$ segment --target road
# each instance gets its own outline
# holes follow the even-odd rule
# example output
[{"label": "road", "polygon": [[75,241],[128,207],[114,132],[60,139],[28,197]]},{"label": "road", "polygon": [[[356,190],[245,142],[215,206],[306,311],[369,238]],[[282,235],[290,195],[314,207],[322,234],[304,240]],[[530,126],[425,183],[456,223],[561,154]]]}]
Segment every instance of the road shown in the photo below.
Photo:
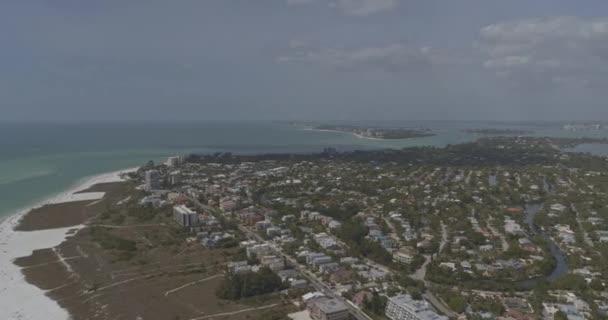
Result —
[{"label": "road", "polygon": [[[459,315],[453,311],[441,301],[428,289],[423,295],[428,302],[436,309],[445,315],[451,318],[457,318]],[[414,274],[410,275],[411,279],[423,281],[426,286],[428,287],[427,281],[425,280],[427,267],[431,260],[431,255],[425,255],[425,262]]]},{"label": "road", "polygon": [[398,234],[396,229],[392,222],[391,222],[389,218],[384,217],[383,220],[384,220],[391,231],[388,235],[394,240],[398,243],[401,239],[399,234]]},{"label": "road", "polygon": [[493,226],[493,218],[490,218],[487,222],[488,229],[490,229],[490,230],[494,235],[499,237],[502,245],[502,251],[505,252],[509,250],[509,244],[504,234],[502,233]]},{"label": "road", "polygon": [[414,274],[410,275],[410,277],[416,280],[425,281],[427,267],[430,262],[431,262],[431,255],[424,255],[425,261],[423,264]]},{"label": "road", "polygon": [[[356,320],[373,320],[358,307],[335,292],[325,283],[319,279],[312,273],[302,266],[292,257],[282,252],[282,249],[273,244],[271,246],[277,255],[281,256],[293,266],[295,270],[299,272],[302,277],[308,280],[311,286],[328,297],[336,299],[342,302],[348,307],[351,314]],[[454,312],[450,310],[439,301],[431,292],[427,292],[426,296],[428,301],[439,310],[443,313],[451,317],[458,316]],[[238,225],[238,229],[250,239],[253,239],[261,243],[269,243],[255,232],[241,225]],[[201,209],[208,212],[217,213],[217,209],[201,204],[198,200],[190,198],[190,200]],[[367,262],[380,269],[388,272],[392,271],[388,268],[368,260]],[[444,229],[446,241],[447,239],[447,230]]]},{"label": "road", "polygon": [[595,245],[594,244],[586,230],[583,226],[582,223],[579,212],[576,207],[574,203],[571,203],[570,206],[571,206],[571,210],[575,213],[578,229],[582,232],[584,241],[589,247],[593,247]]},{"label": "road", "polygon": [[439,251],[437,252],[441,253],[447,243],[448,239],[448,233],[447,228],[443,221],[441,221],[441,230],[442,236],[441,241],[439,247]]},{"label": "road", "polygon": [[427,290],[427,292],[423,295],[427,301],[445,315],[451,318],[458,318],[459,315],[451,310],[435,297],[431,292]]},{"label": "road", "polygon": [[180,290],[195,284],[208,281],[219,277],[224,277],[224,274],[218,274],[213,276],[202,279],[188,283],[187,283],[176,288],[171,289],[166,291],[164,294],[165,297],[174,292],[176,292]]},{"label": "road", "polygon": [[[329,297],[342,301],[349,309],[350,313],[358,320],[373,320],[360,309],[335,292],[325,283],[320,280],[312,273],[304,268],[292,257],[282,252],[280,248],[273,244],[271,246],[277,255],[281,256],[293,266],[295,270],[299,272],[301,276],[309,281],[310,285],[314,287],[318,291]],[[259,235],[246,227],[239,225],[239,230],[248,236],[248,238],[257,240],[259,242],[268,242]]]},{"label": "road", "polygon": [[190,319],[188,320],[201,320],[211,318],[224,317],[238,314],[246,312],[257,311],[276,307],[282,305],[282,303],[276,303],[272,304],[259,307],[256,307],[229,312],[219,313],[207,315]]}]

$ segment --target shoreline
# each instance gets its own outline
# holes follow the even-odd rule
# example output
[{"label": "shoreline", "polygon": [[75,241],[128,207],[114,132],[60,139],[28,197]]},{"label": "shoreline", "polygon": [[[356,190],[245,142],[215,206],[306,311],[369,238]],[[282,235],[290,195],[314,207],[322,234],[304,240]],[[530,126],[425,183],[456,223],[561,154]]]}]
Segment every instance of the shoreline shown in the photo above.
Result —
[{"label": "shoreline", "polygon": [[63,228],[28,231],[16,231],[15,229],[26,215],[33,210],[51,204],[57,204],[81,201],[93,201],[103,199],[105,192],[97,192],[77,193],[98,184],[124,181],[120,175],[137,170],[137,168],[129,168],[82,178],[66,190],[37,202],[24,208],[17,210],[0,221],[0,284],[0,319],[37,319],[62,320],[71,318],[68,311],[60,307],[59,304],[46,295],[46,291],[26,281],[25,277],[20,267],[14,264],[15,259],[31,255],[36,250],[52,248],[60,244],[76,231],[84,226],[82,224]]},{"label": "shoreline", "polygon": [[401,141],[408,140],[408,141],[413,139],[429,137],[430,136],[434,136],[435,134],[430,135],[426,136],[413,137],[401,138],[378,138],[365,136],[354,132],[344,131],[338,130],[322,129],[308,128],[300,129],[300,130],[326,132],[341,133],[346,134],[350,134],[360,139],[365,139],[375,141]]},{"label": "shoreline", "polygon": [[368,137],[352,132],[336,130],[322,129],[309,128],[306,128],[301,130],[324,132],[331,132],[338,133],[349,134],[361,139],[365,139],[379,141],[402,140],[406,140],[411,138],[397,139],[384,139],[380,138]]}]

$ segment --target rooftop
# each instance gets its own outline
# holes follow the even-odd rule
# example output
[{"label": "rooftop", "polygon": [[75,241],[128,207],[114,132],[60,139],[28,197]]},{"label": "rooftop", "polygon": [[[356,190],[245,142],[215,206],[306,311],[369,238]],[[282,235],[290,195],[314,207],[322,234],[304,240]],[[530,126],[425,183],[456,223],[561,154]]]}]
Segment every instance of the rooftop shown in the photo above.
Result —
[{"label": "rooftop", "polygon": [[414,313],[419,319],[432,320],[442,320],[447,318],[439,315],[431,310],[429,305],[426,301],[422,300],[414,300],[411,296],[407,295],[399,295],[388,298],[391,302],[402,308],[407,309],[410,313]]},{"label": "rooftop", "polygon": [[315,304],[323,313],[328,314],[345,311],[346,310],[347,311],[348,309],[346,305],[340,301],[335,299],[330,299],[325,297],[321,297],[321,298],[314,299],[309,302]]}]

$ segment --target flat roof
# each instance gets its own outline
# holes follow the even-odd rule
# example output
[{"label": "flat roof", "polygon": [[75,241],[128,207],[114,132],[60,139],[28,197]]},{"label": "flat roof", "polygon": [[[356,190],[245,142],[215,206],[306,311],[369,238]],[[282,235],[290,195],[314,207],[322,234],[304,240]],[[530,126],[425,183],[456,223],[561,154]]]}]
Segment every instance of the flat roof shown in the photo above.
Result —
[{"label": "flat roof", "polygon": [[348,311],[348,307],[345,304],[340,301],[336,299],[323,298],[319,298],[311,301],[310,303],[312,303],[318,306],[321,311],[327,314],[345,311]]},{"label": "flat roof", "polygon": [[421,319],[434,320],[439,320],[448,319],[448,318],[440,315],[431,310],[429,303],[423,300],[414,300],[411,296],[407,295],[399,295],[392,297],[387,298],[400,307],[406,309],[410,312],[416,314],[417,317]]}]

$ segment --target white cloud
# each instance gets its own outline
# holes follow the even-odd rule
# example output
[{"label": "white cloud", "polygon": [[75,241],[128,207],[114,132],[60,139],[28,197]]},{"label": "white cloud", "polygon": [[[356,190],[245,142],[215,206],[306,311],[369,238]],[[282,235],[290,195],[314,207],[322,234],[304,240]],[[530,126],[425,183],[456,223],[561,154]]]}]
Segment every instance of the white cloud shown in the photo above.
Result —
[{"label": "white cloud", "polygon": [[530,61],[530,57],[526,56],[507,56],[488,60],[484,63],[484,67],[489,68],[498,68],[518,66],[526,65]]},{"label": "white cloud", "polygon": [[580,83],[588,83],[592,81],[608,81],[608,18],[585,19],[577,17],[561,17],[540,18],[512,21],[490,25],[480,29],[480,40],[475,47],[481,52],[484,57],[483,67],[494,70],[499,76],[507,76],[520,80],[534,77],[538,83],[543,77],[547,83],[561,84]]},{"label": "white cloud", "polygon": [[287,0],[287,4],[290,5],[301,5],[313,3],[317,1],[318,0]]},{"label": "white cloud", "polygon": [[546,60],[540,60],[536,62],[536,66],[541,68],[545,68],[550,69],[559,68],[561,65],[560,61],[556,59],[548,59]]},{"label": "white cloud", "polygon": [[409,46],[399,43],[395,43],[384,46],[355,48],[351,49],[335,48],[297,47],[290,54],[277,58],[280,63],[311,63],[342,70],[378,69],[383,71],[396,72],[407,70],[418,70],[435,65],[462,62],[452,58],[432,48],[423,46]]},{"label": "white cloud", "polygon": [[348,15],[357,16],[366,16],[377,13],[391,10],[397,7],[400,2],[397,0],[334,0],[330,2],[330,6],[336,8],[342,12]]},{"label": "white cloud", "polygon": [[288,5],[304,5],[316,3],[327,3],[328,6],[335,9],[344,14],[354,16],[359,16],[361,17],[370,15],[381,12],[390,11],[398,6],[400,0],[286,0]]},{"label": "white cloud", "polygon": [[531,43],[543,42],[549,38],[554,39],[592,39],[608,36],[608,19],[604,18],[589,20],[585,20],[581,18],[563,16],[559,17],[539,18],[515,21],[495,24],[484,27],[481,31],[481,36],[488,40],[508,42]]},{"label": "white cloud", "polygon": [[294,49],[303,48],[308,46],[308,43],[304,41],[295,39],[291,39],[288,44],[289,48]]}]

